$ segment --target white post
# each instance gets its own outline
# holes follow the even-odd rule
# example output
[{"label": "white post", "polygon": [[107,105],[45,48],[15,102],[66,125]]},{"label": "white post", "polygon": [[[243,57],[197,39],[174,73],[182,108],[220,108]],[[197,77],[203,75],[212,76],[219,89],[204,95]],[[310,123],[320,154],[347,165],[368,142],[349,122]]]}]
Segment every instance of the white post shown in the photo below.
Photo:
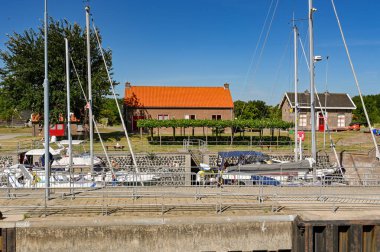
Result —
[{"label": "white post", "polygon": [[67,38],[65,38],[66,61],[66,74],[67,94],[67,132],[69,144],[69,168],[71,172],[72,161],[73,163],[72,154],[72,145],[71,126],[70,106],[70,64],[69,57],[70,59],[69,52],[69,43]]}]

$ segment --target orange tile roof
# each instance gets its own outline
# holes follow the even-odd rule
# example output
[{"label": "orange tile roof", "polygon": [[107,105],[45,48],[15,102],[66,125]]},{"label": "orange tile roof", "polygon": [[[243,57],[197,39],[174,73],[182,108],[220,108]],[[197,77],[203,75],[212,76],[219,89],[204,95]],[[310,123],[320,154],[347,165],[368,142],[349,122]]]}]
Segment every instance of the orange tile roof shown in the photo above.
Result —
[{"label": "orange tile roof", "polygon": [[197,87],[151,86],[133,86],[125,88],[125,100],[130,101],[134,95],[140,105],[140,106],[149,108],[152,107],[187,108],[233,108],[233,101],[231,95],[230,90],[223,87]]}]

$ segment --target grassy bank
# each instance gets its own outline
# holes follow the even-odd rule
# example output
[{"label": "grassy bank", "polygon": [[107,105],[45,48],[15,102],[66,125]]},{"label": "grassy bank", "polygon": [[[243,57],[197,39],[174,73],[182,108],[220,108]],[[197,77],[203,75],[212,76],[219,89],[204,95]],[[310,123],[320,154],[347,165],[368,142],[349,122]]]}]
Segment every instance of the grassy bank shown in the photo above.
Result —
[{"label": "grassy bank", "polygon": [[[130,138],[134,152],[176,152],[182,150],[184,139],[191,140],[191,147],[195,148],[202,147],[207,139],[207,149],[212,151],[233,150],[242,150],[247,149],[268,151],[273,150],[292,152],[294,147],[294,135],[286,131],[281,131],[279,137],[277,131],[272,138],[269,130],[264,130],[263,135],[261,138],[258,132],[236,133],[231,146],[231,136],[228,134],[222,134],[216,138],[215,136],[211,136],[206,137],[202,135],[188,136],[176,136],[175,140],[171,135],[165,135],[157,136],[156,134],[152,140],[148,133],[141,136],[138,134],[131,134]],[[13,152],[35,148],[43,148],[42,142],[40,137],[32,137],[31,128],[0,128],[0,135],[4,138],[0,138],[1,152]],[[359,132],[348,131],[332,132],[331,135],[338,151],[370,151],[374,146],[369,133],[365,133],[365,129]],[[109,152],[120,153],[123,151],[128,151],[128,145],[124,133],[120,127],[108,127],[99,129],[104,146],[108,146]],[[316,132],[318,150],[330,151],[330,141],[327,133],[325,138],[323,132]],[[310,150],[311,132],[305,132],[305,140],[302,144],[306,153]],[[95,142],[94,147],[95,152],[99,153],[103,153],[103,148],[96,133],[94,137]],[[84,151],[89,151],[89,140],[84,145]],[[122,150],[113,148],[117,143],[121,146],[124,146]],[[72,139],[81,139],[77,135]],[[380,136],[376,138],[380,141]],[[52,144],[53,148],[57,147]]]}]

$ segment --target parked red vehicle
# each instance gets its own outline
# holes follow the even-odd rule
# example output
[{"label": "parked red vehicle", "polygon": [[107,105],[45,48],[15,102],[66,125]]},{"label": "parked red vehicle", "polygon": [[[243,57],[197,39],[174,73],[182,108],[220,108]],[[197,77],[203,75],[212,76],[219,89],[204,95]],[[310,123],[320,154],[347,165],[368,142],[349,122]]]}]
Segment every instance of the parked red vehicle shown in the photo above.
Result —
[{"label": "parked red vehicle", "polygon": [[348,125],[348,130],[350,130],[359,131],[360,129],[360,123],[350,123],[349,127]]}]

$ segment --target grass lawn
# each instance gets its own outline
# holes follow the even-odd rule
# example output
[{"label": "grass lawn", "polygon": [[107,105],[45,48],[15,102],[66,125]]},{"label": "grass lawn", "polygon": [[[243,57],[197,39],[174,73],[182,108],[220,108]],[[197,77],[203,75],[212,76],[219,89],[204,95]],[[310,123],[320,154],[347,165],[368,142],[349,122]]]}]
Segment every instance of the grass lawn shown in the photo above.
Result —
[{"label": "grass lawn", "polygon": [[[41,138],[37,137],[32,137],[31,128],[0,128],[0,136],[12,135],[12,138],[0,139],[1,152],[15,153],[19,150],[27,150],[33,148],[43,148]],[[332,132],[331,135],[338,151],[370,151],[374,146],[369,133],[365,133],[363,130],[359,132],[350,131]],[[130,140],[132,144],[133,151],[137,153],[142,152],[177,152],[183,148],[183,141],[174,142],[157,142],[154,144],[149,143],[150,135],[145,133],[141,138],[139,134],[130,134]],[[114,150],[113,146],[117,144],[124,146],[124,151],[128,151],[128,144],[121,126],[114,127],[100,128],[99,129],[104,145],[109,147],[110,152],[115,153],[124,153],[119,150]],[[223,143],[214,144],[209,142],[207,149],[211,151],[244,150],[249,149],[267,151],[267,147],[253,146],[249,145],[249,136],[257,136],[260,134],[256,132],[246,132],[244,135],[246,136],[244,144],[234,140],[234,145],[230,145],[229,140]],[[294,146],[288,142],[286,146],[272,146],[270,150],[274,150],[292,153]],[[302,143],[306,153],[310,152],[311,140],[311,132],[305,132],[305,141]],[[324,150],[324,136],[323,132],[316,132],[318,150]],[[94,148],[95,153],[103,153],[99,137],[95,133],[94,138],[95,141]],[[289,137],[292,142],[295,136],[285,131],[281,131],[279,135]],[[326,134],[326,138],[325,151],[330,152],[330,143],[328,134]],[[270,136],[269,130],[264,130],[264,136]],[[87,152],[89,149],[89,140],[84,146]],[[231,139],[229,134],[221,134],[226,139]],[[190,136],[189,139],[195,139],[202,136]],[[194,142],[193,148],[197,148],[197,142]],[[275,139],[279,131],[275,131]],[[172,135],[162,135],[169,138]],[[276,145],[274,140],[271,145]],[[380,136],[376,139],[380,142]],[[236,137],[241,135],[237,132]],[[13,137],[15,134],[21,135]],[[53,149],[56,146],[52,144]],[[74,136],[73,139],[79,138]],[[24,135],[29,133],[31,135]]]},{"label": "grass lawn", "polygon": [[31,135],[31,128],[23,127],[0,127],[0,134],[11,134],[26,133],[30,133]]}]

